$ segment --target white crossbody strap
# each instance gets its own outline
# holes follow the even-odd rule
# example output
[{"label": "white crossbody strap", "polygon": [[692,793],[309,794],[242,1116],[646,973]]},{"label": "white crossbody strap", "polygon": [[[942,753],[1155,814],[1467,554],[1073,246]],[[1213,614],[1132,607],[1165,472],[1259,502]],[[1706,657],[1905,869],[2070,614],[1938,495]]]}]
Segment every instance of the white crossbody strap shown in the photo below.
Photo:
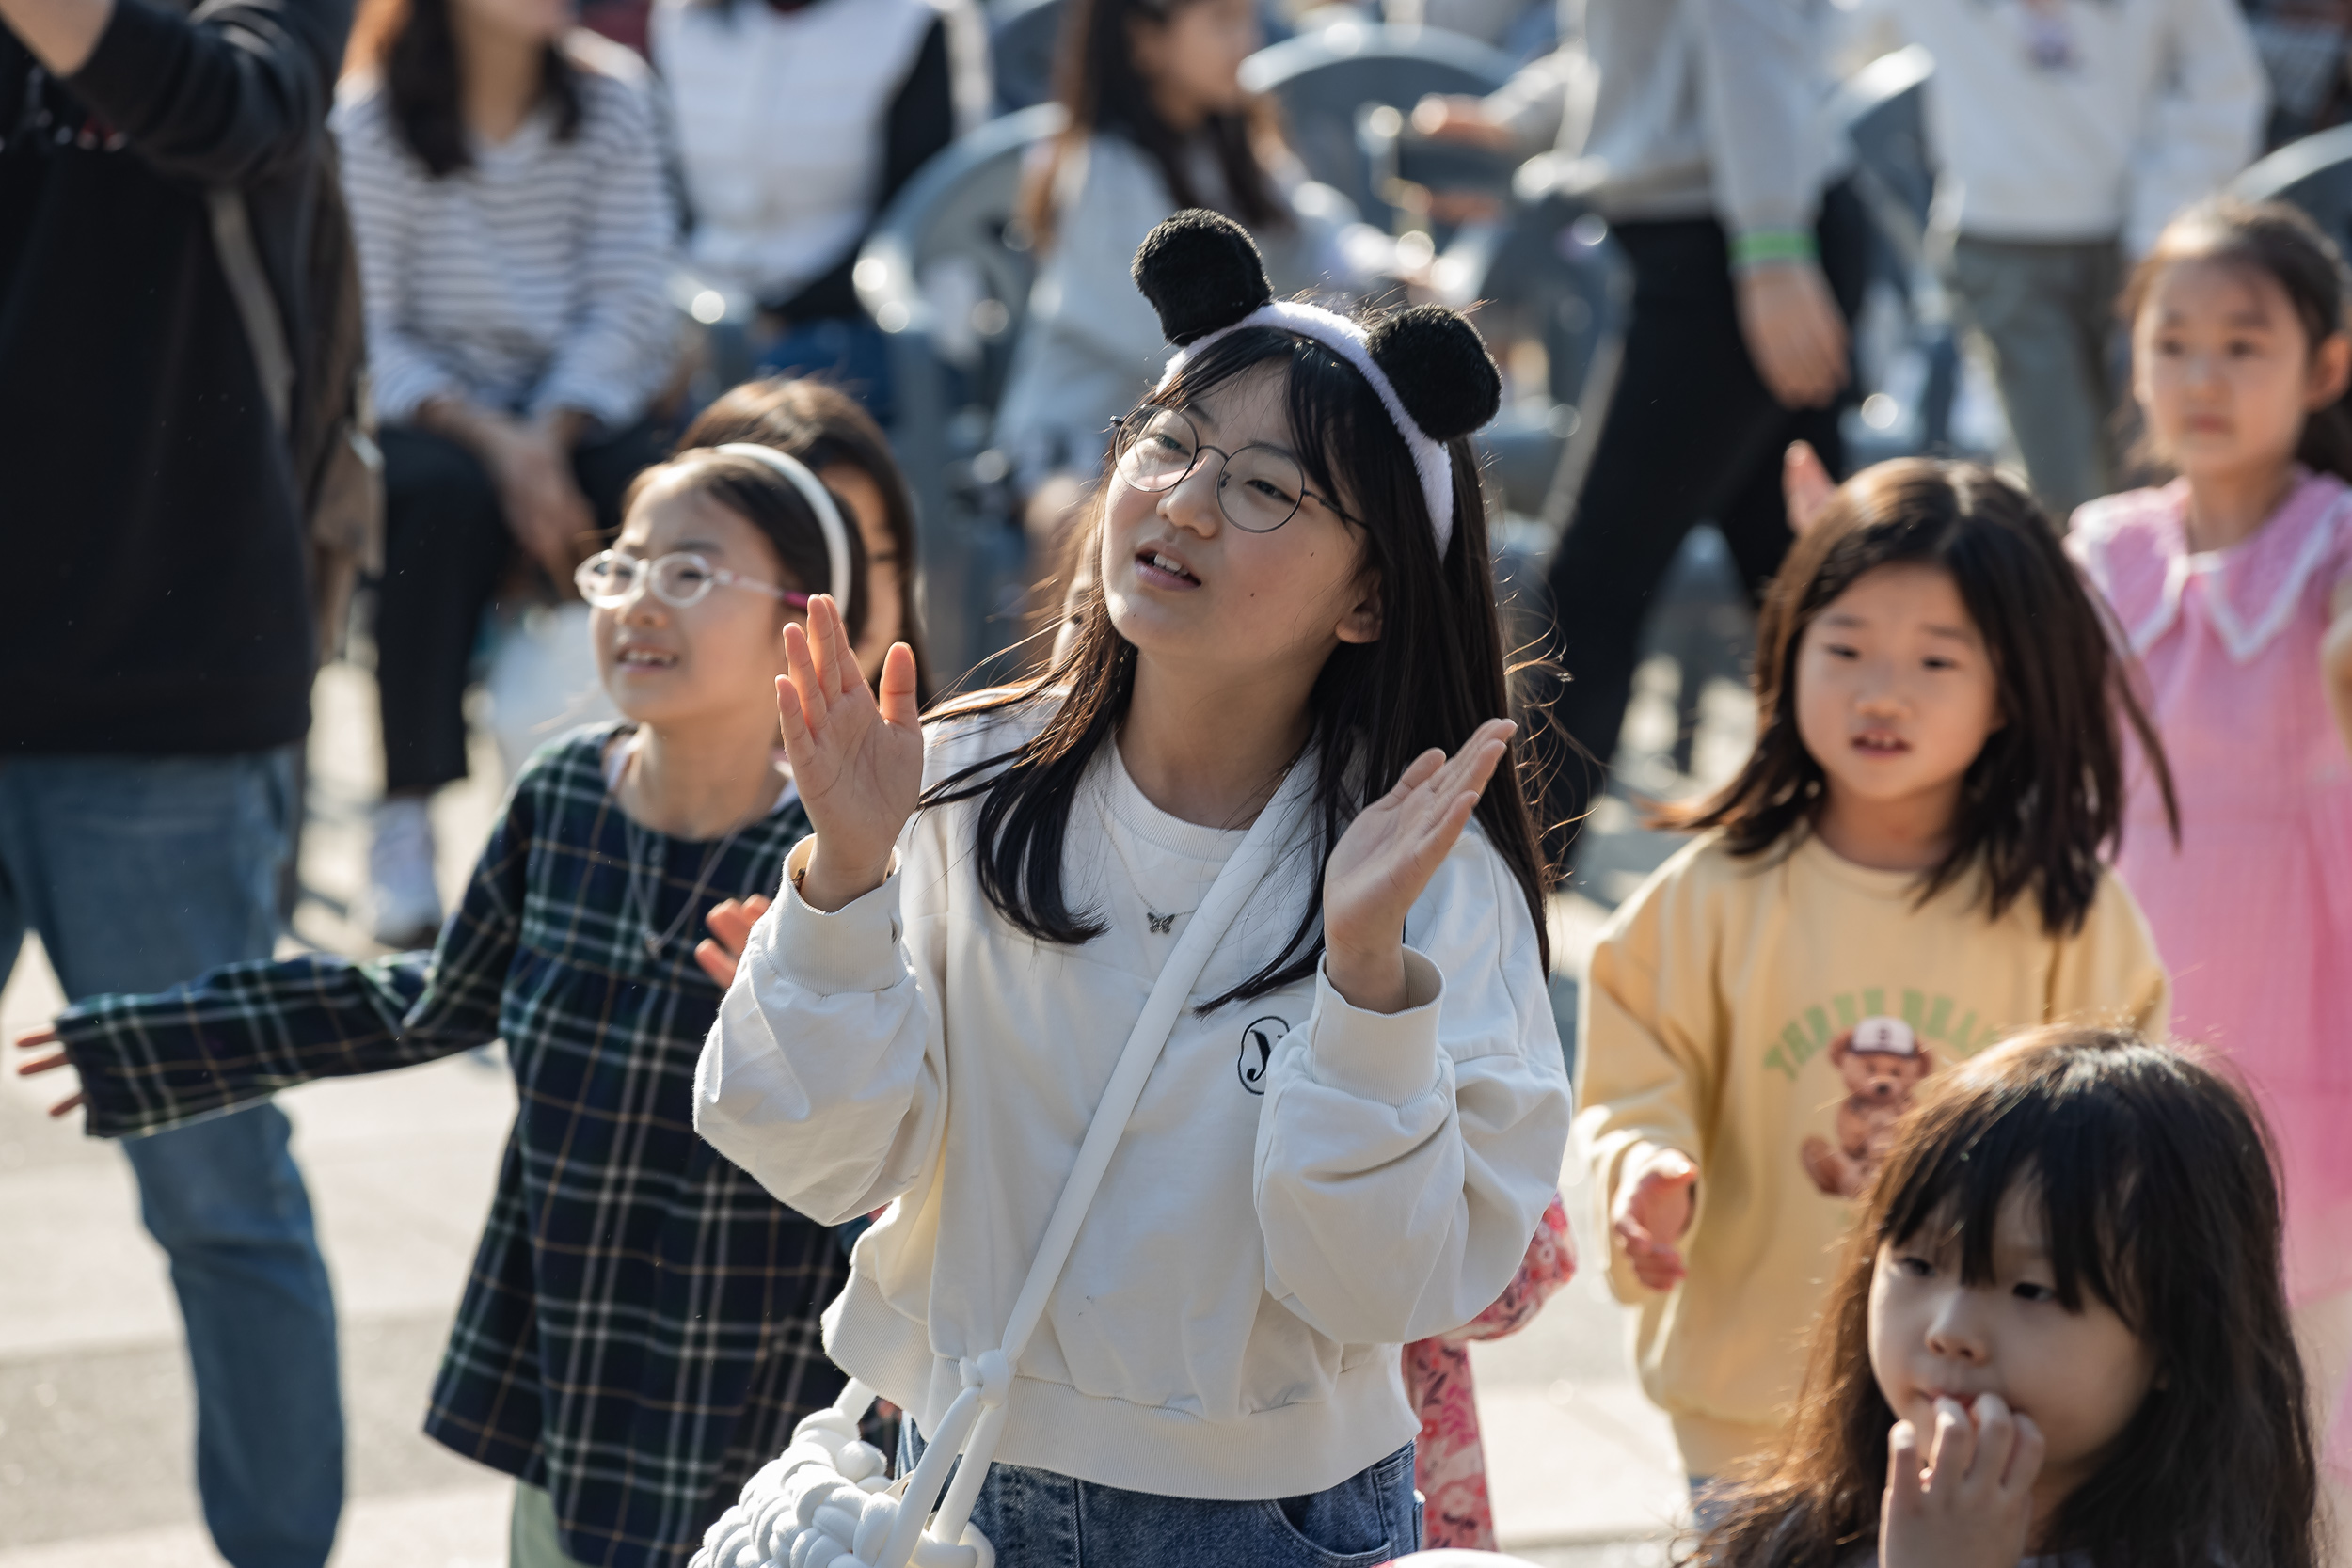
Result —
[{"label": "white crossbody strap", "polygon": [[[939,1420],[912,1475],[883,1491],[879,1454],[857,1441],[858,1422],[877,1397],[874,1389],[852,1378],[834,1404],[802,1420],[786,1453],[747,1484],[741,1501],[714,1526],[695,1568],[758,1568],[777,1549],[804,1535],[834,1541],[860,1568],[993,1568],[993,1548],[968,1522],[1003,1428],[1014,1370],[1039,1323],[1132,1113],[1212,954],[1282,853],[1285,831],[1312,782],[1312,768],[1295,767],[1216,877],[1163,965],[1102,1096],[1007,1323],[1000,1348],[961,1362],[963,1388]],[[801,1546],[788,1562],[833,1563],[844,1560]],[[940,1498],[948,1469],[961,1455],[953,1486]]]}]

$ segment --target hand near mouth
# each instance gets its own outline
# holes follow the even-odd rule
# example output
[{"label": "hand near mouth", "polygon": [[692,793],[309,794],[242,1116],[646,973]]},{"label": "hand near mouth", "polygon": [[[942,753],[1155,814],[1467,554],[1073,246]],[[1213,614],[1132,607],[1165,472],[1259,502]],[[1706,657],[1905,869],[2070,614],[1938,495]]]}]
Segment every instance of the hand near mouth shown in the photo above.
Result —
[{"label": "hand near mouth", "polygon": [[1997,1394],[1977,1395],[1971,1410],[1950,1397],[1938,1397],[1931,1455],[1923,1455],[1918,1429],[1911,1420],[1899,1421],[1890,1431],[1888,1479],[1883,1501],[1880,1568],[2014,1568],[2026,1555],[2032,1522],[2033,1486],[2044,1457],[2044,1438],[2031,1417],[2014,1413]]}]

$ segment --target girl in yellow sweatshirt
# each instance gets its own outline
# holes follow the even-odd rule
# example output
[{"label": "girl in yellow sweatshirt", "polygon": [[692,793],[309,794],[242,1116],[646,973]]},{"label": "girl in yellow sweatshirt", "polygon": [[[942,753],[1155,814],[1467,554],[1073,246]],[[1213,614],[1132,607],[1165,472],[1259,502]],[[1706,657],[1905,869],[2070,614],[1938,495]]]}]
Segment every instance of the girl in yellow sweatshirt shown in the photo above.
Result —
[{"label": "girl in yellow sweatshirt", "polygon": [[2119,716],[2132,724],[2169,801],[2161,752],[2094,608],[2051,527],[2025,493],[1974,465],[1907,460],[1873,467],[1838,491],[1803,534],[1768,594],[1758,633],[1758,740],[1741,772],[1715,798],[1672,819],[1702,833],[1618,911],[1595,953],[1582,998],[1578,1132],[1612,1241],[1610,1282],[1639,1312],[1637,1356],[1645,1389],[1669,1415],[1694,1481],[1770,1448],[1799,1387],[1804,1337],[1823,1299],[1837,1247],[1915,1084],[2018,1027],[2072,1019],[2165,1031],[2169,985],[2139,911],[2102,860],[2117,837],[2123,793]]}]

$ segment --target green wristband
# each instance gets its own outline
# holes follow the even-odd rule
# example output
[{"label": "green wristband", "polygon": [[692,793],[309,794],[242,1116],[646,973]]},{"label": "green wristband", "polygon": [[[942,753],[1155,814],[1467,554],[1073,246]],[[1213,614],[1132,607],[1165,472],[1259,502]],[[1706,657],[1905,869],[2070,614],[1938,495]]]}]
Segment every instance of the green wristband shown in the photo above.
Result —
[{"label": "green wristband", "polygon": [[1801,230],[1756,230],[1740,234],[1732,243],[1732,261],[1735,268],[1742,270],[1759,265],[1795,261],[1811,261],[1817,259],[1818,251],[1815,236],[1809,231]]}]

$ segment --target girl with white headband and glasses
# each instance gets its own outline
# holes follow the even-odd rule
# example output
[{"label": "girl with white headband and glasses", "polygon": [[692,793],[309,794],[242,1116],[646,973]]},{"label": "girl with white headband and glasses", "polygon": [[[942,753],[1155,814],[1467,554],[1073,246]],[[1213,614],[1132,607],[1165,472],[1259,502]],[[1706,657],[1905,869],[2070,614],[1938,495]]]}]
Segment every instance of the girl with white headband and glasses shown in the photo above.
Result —
[{"label": "girl with white headband and glasses", "polygon": [[[919,1562],[1372,1565],[1414,1549],[1413,1433],[1398,1346],[1466,1324],[1504,1291],[1552,1196],[1568,1134],[1569,1096],[1546,990],[1545,877],[1522,778],[1470,433],[1496,411],[1500,378],[1465,321],[1426,306],[1369,324],[1272,300],[1253,246],[1231,220],[1195,210],[1160,226],[1136,255],[1136,277],[1178,348],[1158,388],[1121,425],[1091,529],[1101,558],[1069,651],[1037,682],[968,699],[919,724],[904,650],[886,659],[876,702],[850,658],[850,632],[821,599],[787,636],[791,678],[778,686],[785,739],[815,832],[787,859],[787,890],[753,930],[700,1066],[696,1126],[786,1203],[825,1222],[891,1207],[855,1246],[849,1287],[825,1313],[826,1350],[857,1382],[713,1528],[705,1561],[843,1561],[794,1529],[853,1536],[859,1562],[897,1562],[906,1509],[928,1513],[953,1451],[963,1453]],[[904,1408],[905,1497],[891,1495],[844,1433],[871,1392]]]},{"label": "girl with white headband and glasses", "polygon": [[784,854],[810,830],[804,808],[778,757],[774,686],[811,594],[826,594],[831,626],[854,636],[866,607],[864,549],[840,500],[798,461],[761,445],[688,451],[637,478],[614,545],[579,568],[605,688],[625,719],[552,741],[521,771],[465,895],[433,950],[362,964],[323,956],[222,968],[162,996],[100,998],[67,1011],[48,1036],[64,1049],[31,1065],[75,1066],[92,1133],[138,1134],[320,1077],[390,1069],[503,1039],[521,1103],[485,1231],[425,1420],[431,1436],[518,1481],[512,1559],[522,1568],[581,1562],[644,1568],[679,1564],[755,1466],[844,1384],[818,1346],[818,1312],[843,1283],[845,1253],[829,1230],[779,1204],[691,1132],[691,1072],[723,992],[695,950],[712,906],[775,893]]}]

